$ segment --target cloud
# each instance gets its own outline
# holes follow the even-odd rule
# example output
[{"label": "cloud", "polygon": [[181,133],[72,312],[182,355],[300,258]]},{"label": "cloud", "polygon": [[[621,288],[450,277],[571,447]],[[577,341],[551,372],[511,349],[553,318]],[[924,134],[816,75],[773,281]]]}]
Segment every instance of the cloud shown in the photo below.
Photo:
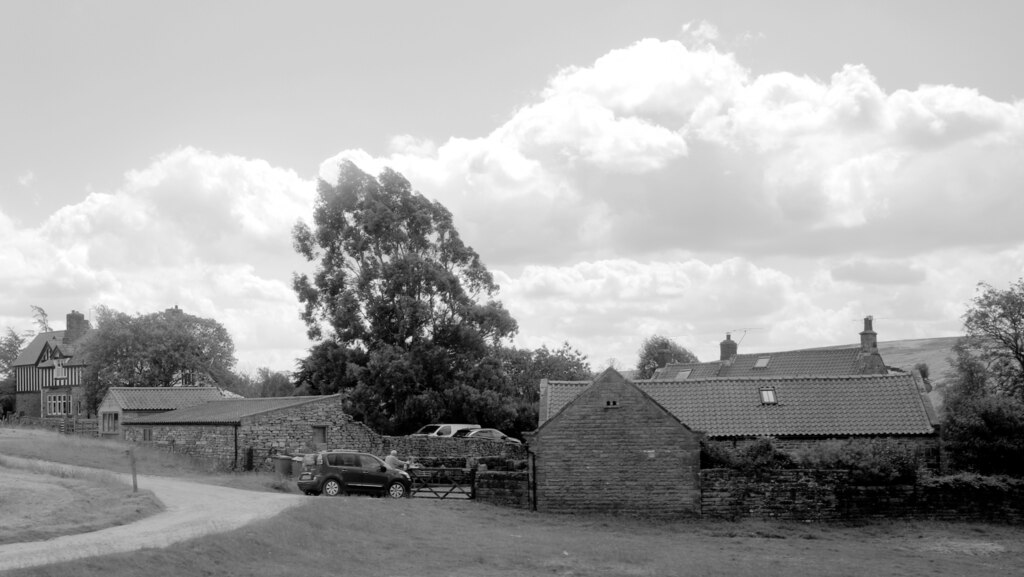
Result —
[{"label": "cloud", "polygon": [[0,278],[4,300],[22,304],[23,311],[10,311],[27,315],[29,303],[44,306],[56,321],[73,308],[83,311],[100,304],[130,313],[149,313],[177,305],[189,313],[219,320],[234,337],[242,365],[289,368],[306,347],[296,300],[290,286],[290,273],[303,265],[291,247],[290,230],[297,221],[311,212],[314,184],[298,177],[294,171],[272,167],[264,161],[211,153],[193,148],[184,148],[155,158],[148,166],[127,172],[117,191],[91,194],[79,204],[63,207],[36,228],[21,229],[1,236]]},{"label": "cloud", "polygon": [[712,355],[727,328],[761,326],[747,340],[775,347],[854,342],[862,316],[874,314],[891,335],[939,336],[959,331],[959,315],[974,283],[987,275],[982,262],[1015,275],[1002,261],[1020,262],[1024,235],[1015,220],[1024,207],[1024,102],[998,102],[968,88],[936,85],[885,91],[865,65],[843,65],[828,79],[815,79],[785,71],[754,76],[733,54],[718,51],[714,26],[701,23],[683,29],[688,41],[646,39],[608,53],[586,66],[571,66],[555,73],[533,102],[525,103],[486,136],[424,144],[409,136],[395,140],[388,155],[374,157],[361,150],[347,150],[324,162],[320,173],[329,176],[340,158],[349,158],[374,172],[387,165],[405,174],[419,190],[449,206],[464,237],[502,277],[503,297],[523,328],[522,343],[532,345],[548,339],[590,343],[596,357],[634,349],[647,334],[688,335],[686,342]]}]

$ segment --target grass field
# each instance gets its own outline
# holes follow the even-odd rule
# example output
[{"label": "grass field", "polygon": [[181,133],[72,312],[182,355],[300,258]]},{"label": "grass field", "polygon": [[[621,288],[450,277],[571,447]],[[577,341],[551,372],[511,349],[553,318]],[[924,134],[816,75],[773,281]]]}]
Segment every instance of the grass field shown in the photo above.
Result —
[{"label": "grass field", "polygon": [[[621,576],[699,575],[714,576],[887,576],[927,574],[931,577],[1024,575],[1024,528],[997,525],[920,522],[883,522],[846,526],[755,521],[733,522],[690,521],[656,522],[624,518],[559,516],[508,509],[470,501],[395,500],[360,497],[308,497],[308,503],[239,530],[201,538],[162,549],[151,549],[9,572],[12,576],[68,575],[114,577],[140,575],[150,577],[204,575],[274,576],[281,575],[501,576],[556,575]],[[74,451],[58,448],[69,439],[44,432],[17,440],[0,432],[0,453],[54,451],[54,458],[98,462],[108,459],[115,470],[124,470],[120,445],[78,439]],[[202,467],[180,463],[177,456],[156,453],[139,460],[155,470],[176,470],[191,479],[236,484],[246,475],[204,474]],[[264,480],[250,483],[254,488],[276,490]]]}]

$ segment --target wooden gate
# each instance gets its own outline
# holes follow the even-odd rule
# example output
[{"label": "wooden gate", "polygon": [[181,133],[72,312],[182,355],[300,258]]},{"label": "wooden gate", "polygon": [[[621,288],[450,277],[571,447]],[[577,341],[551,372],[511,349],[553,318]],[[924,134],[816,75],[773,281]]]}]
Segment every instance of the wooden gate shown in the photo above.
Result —
[{"label": "wooden gate", "polygon": [[444,499],[448,498],[457,499],[473,499],[475,495],[475,469],[441,468],[424,468],[411,468],[407,470],[412,480],[411,497]]}]

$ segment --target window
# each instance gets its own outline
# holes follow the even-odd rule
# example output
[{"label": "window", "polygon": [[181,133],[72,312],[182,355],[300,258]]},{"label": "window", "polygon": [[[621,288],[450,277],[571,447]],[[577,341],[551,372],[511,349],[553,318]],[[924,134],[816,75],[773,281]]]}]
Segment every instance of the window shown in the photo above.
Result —
[{"label": "window", "polygon": [[101,430],[105,433],[113,433],[117,431],[118,417],[119,417],[118,413],[103,413],[102,416]]},{"label": "window", "polygon": [[53,379],[62,379],[66,378],[66,374],[64,364],[65,359],[60,359],[54,358],[53,361],[54,368],[53,375]]},{"label": "window", "polygon": [[765,356],[763,357],[759,357],[756,361],[753,368],[767,368],[771,358],[770,356]]},{"label": "window", "polygon": [[774,389],[768,388],[760,389],[760,396],[762,404],[777,404],[776,395]]},{"label": "window", "polygon": [[71,405],[70,396],[66,394],[54,395],[47,395],[47,416],[57,416],[70,414]]},{"label": "window", "polygon": [[607,400],[606,403],[606,408],[618,408],[618,401],[616,400]]},{"label": "window", "polygon": [[435,434],[437,436],[451,436],[451,426],[446,425],[439,428]]},{"label": "window", "polygon": [[314,445],[327,443],[327,426],[312,426],[312,441]]},{"label": "window", "polygon": [[152,428],[145,428],[142,430],[143,436],[142,440],[145,442],[149,442],[152,441]]},{"label": "window", "polygon": [[683,380],[687,379],[690,375],[692,371],[692,369],[687,369],[677,373],[676,378],[676,380]]}]

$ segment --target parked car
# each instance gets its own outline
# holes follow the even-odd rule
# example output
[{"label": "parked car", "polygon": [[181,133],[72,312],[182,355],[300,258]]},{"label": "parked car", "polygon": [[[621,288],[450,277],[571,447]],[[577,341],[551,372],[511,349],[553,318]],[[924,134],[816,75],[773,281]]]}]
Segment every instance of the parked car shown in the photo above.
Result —
[{"label": "parked car", "polygon": [[450,437],[460,430],[480,429],[480,425],[476,424],[431,424],[422,427],[411,435],[414,436]]},{"label": "parked car", "polygon": [[490,440],[504,442],[512,444],[521,444],[521,441],[507,435],[496,429],[488,428],[481,428],[472,430],[464,429],[456,432],[453,437],[483,440]]},{"label": "parked car", "polygon": [[367,493],[395,498],[409,497],[412,482],[408,473],[388,465],[382,460],[374,455],[352,451],[324,451],[318,453],[308,454],[303,457],[303,466],[297,482],[299,490],[308,495],[319,495],[334,496],[351,493]]}]

